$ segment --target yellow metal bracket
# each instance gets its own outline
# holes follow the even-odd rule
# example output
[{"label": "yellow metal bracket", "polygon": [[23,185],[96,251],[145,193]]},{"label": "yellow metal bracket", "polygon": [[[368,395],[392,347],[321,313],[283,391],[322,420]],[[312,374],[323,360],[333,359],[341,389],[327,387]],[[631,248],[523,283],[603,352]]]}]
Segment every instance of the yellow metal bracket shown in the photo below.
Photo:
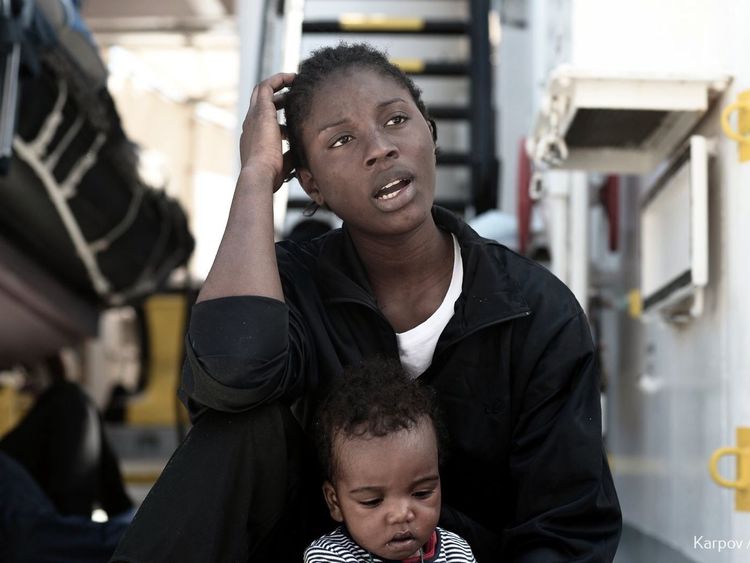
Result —
[{"label": "yellow metal bracket", "polygon": [[[736,101],[723,109],[721,116],[721,125],[725,135],[738,143],[739,162],[745,162],[750,161],[750,90],[746,90],[739,93]],[[736,111],[738,112],[738,118],[737,120],[738,130],[733,129],[730,123],[730,115]]]},{"label": "yellow metal bracket", "polygon": [[[714,451],[709,462],[709,471],[714,482],[723,487],[735,489],[735,510],[745,512],[750,510],[750,428],[740,427],[736,430],[737,447],[723,447]],[[729,455],[736,456],[736,480],[732,481],[722,476],[718,470],[718,462],[720,458]]]}]

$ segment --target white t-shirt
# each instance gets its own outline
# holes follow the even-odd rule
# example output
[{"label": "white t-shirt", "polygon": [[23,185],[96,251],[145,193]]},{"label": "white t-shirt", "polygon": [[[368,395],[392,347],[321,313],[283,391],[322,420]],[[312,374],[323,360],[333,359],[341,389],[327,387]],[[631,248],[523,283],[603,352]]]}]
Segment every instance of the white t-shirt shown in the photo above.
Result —
[{"label": "white t-shirt", "polygon": [[460,248],[456,236],[452,235],[454,254],[454,260],[452,278],[447,292],[441,304],[435,312],[421,324],[405,332],[396,334],[397,338],[400,358],[402,365],[409,376],[415,379],[425,371],[431,364],[435,348],[440,335],[454,313],[455,303],[461,293],[463,278],[463,266]]}]

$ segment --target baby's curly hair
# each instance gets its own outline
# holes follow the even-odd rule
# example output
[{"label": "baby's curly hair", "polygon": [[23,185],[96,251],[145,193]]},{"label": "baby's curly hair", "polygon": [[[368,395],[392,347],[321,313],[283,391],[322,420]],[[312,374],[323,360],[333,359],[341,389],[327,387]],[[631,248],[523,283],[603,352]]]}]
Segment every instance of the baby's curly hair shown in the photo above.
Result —
[{"label": "baby's curly hair", "polygon": [[337,462],[333,446],[337,437],[351,438],[368,436],[381,437],[403,430],[414,429],[425,417],[433,425],[436,434],[439,459],[442,454],[445,437],[435,393],[432,389],[408,378],[400,363],[396,360],[377,357],[364,360],[357,366],[350,368],[331,390],[318,407],[315,425],[315,438],[320,463],[327,479],[333,481],[337,470]]},{"label": "baby's curly hair", "polygon": [[308,166],[307,160],[302,142],[302,126],[311,109],[311,102],[318,86],[327,80],[331,75],[354,68],[375,71],[393,79],[399,84],[408,90],[421,114],[432,124],[433,140],[437,142],[437,130],[434,122],[430,117],[421,96],[421,91],[403,71],[389,61],[384,53],[365,43],[352,43],[340,42],[337,46],[321,48],[315,51],[301,63],[298,73],[286,96],[284,109],[288,139],[295,169]]}]

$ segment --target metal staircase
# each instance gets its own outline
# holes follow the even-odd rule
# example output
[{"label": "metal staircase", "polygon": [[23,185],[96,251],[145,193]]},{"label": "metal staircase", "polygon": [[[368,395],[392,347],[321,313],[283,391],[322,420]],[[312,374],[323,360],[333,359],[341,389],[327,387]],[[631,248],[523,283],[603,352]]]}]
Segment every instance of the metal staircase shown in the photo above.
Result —
[{"label": "metal staircase", "polygon": [[[490,0],[469,0],[454,2],[465,12],[463,18],[429,16],[436,3],[426,0],[413,1],[408,4],[421,7],[421,16],[405,15],[397,11],[400,2],[391,1],[367,2],[341,2],[342,9],[376,6],[389,8],[389,13],[344,14],[335,19],[315,18],[316,4],[339,4],[330,0],[307,0],[302,25],[302,45],[307,38],[315,37],[318,44],[335,44],[341,41],[367,41],[379,46],[397,40],[408,46],[408,57],[392,58],[393,62],[414,79],[418,86],[423,78],[437,79],[436,88],[440,89],[441,80],[460,80],[467,93],[465,102],[431,102],[429,92],[425,89],[425,102],[431,117],[437,121],[439,135],[438,170],[456,168],[468,170],[460,190],[448,189],[438,181],[436,203],[462,214],[472,215],[497,207],[499,164],[495,148],[495,115],[493,106],[491,52],[489,25]],[[445,39],[466,38],[470,53],[464,60],[436,60],[419,40],[426,37]],[[467,139],[458,147],[444,147],[443,125],[462,124],[468,125]],[[291,191],[287,205],[289,209],[304,208],[310,202],[302,193]]]}]

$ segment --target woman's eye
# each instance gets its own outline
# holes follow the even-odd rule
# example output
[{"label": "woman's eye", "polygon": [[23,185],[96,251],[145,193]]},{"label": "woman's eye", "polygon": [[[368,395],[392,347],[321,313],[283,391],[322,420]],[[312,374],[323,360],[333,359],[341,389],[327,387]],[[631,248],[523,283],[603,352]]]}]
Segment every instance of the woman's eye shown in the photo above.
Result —
[{"label": "woman's eye", "polygon": [[373,499],[361,501],[358,502],[363,506],[369,508],[373,508],[378,506],[381,503],[382,499],[376,498],[377,499]]},{"label": "woman's eye", "polygon": [[338,147],[350,142],[353,137],[350,135],[343,135],[339,137],[338,137],[331,146],[331,148]]},{"label": "woman's eye", "polygon": [[397,115],[390,119],[386,124],[389,125],[398,125],[403,123],[407,121],[408,117],[404,115]]}]

